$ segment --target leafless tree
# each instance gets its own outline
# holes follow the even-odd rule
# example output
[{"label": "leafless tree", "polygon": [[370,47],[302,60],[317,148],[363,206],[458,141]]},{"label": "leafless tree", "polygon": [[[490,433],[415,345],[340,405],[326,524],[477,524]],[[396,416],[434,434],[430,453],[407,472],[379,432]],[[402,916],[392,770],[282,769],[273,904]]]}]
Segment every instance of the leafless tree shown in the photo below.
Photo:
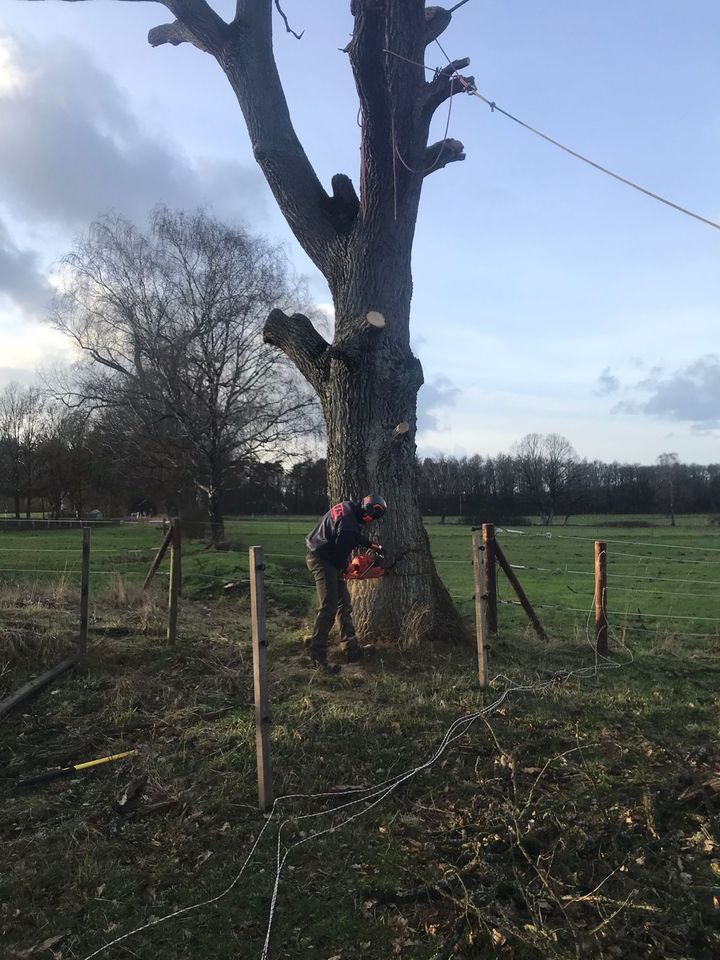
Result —
[{"label": "leafless tree", "polygon": [[677,452],[667,452],[659,455],[657,459],[658,468],[656,485],[657,495],[670,518],[671,526],[675,527],[676,493],[678,469],[680,462]]},{"label": "leafless tree", "polygon": [[97,222],[64,262],[64,291],[56,303],[55,325],[81,348],[83,360],[74,372],[75,385],[66,391],[65,400],[72,405],[105,409],[104,428],[142,444],[145,457],[173,465],[176,474],[188,475],[206,506],[213,540],[223,539],[222,497],[228,475],[243,462],[286,447],[310,428],[314,400],[290,364],[262,341],[262,327],[269,310],[292,299],[287,270],[279,250],[242,230],[229,227],[203,213],[173,213],[163,208],[154,213],[148,234],[119,217],[107,217]]},{"label": "leafless tree", "polygon": [[[452,11],[417,0],[351,0],[352,37],[346,49],[359,97],[360,154],[359,193],[345,173],[333,176],[330,193],[322,186],[295,132],[273,54],[273,11],[281,9],[280,0],[236,0],[234,20],[226,23],[206,0],[162,0],[175,19],[149,31],[151,45],[190,43],[213,57],[226,75],[241,108],[257,162],[298,242],[328,280],[335,308],[335,336],[329,344],[306,316],[273,310],[265,325],[265,339],[285,352],[316,391],[322,406],[327,430],[329,494],[332,499],[378,490],[391,504],[382,539],[396,561],[393,576],[358,585],[354,599],[358,630],[366,636],[401,635],[411,619],[422,636],[458,635],[461,624],[435,570],[418,506],[415,453],[416,397],[423,380],[422,366],[410,349],[411,253],[422,187],[427,176],[465,157],[462,143],[447,137],[429,146],[430,123],[436,111],[473,82],[458,74],[470,61],[459,59],[426,77],[425,50],[451,23]],[[383,316],[386,325],[368,329],[368,314]],[[398,440],[393,428],[406,421],[411,428]],[[356,104],[347,104],[354,116]]]},{"label": "leafless tree", "polygon": [[555,433],[545,435],[529,433],[513,447],[521,493],[537,508],[546,524],[551,524],[562,498],[567,500],[577,476],[578,456],[571,443],[565,438]]},{"label": "leafless tree", "polygon": [[38,453],[43,437],[43,411],[45,400],[41,390],[33,386],[23,387],[13,381],[0,392],[0,489],[13,500],[15,517],[20,518],[21,502],[24,496],[27,517],[31,517],[32,499],[39,482],[40,463]]}]

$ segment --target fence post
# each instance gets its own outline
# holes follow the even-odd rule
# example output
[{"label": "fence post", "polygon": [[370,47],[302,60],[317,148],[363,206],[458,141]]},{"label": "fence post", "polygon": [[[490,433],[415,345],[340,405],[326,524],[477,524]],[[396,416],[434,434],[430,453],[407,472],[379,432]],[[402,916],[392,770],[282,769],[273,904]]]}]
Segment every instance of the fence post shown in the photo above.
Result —
[{"label": "fence post", "polygon": [[541,639],[547,640],[547,636],[541,623],[511,566],[497,540],[495,543],[495,550],[497,561],[514,590],[523,609],[530,620],[536,632]]},{"label": "fence post", "polygon": [[267,673],[267,646],[265,616],[264,568],[262,547],[253,545],[249,550],[249,559],[251,598],[252,636],[254,691],[256,730],[256,744],[258,791],[258,802],[261,810],[266,811],[273,803],[273,784],[269,737],[270,719]]},{"label": "fence post", "polygon": [[594,569],[595,573],[595,648],[597,653],[606,654],[608,650],[607,592],[607,547],[604,541],[595,541],[594,549],[595,557]]},{"label": "fence post", "polygon": [[170,566],[168,612],[167,642],[174,644],[177,638],[177,623],[178,601],[180,581],[181,530],[179,518],[173,518],[171,522],[171,551]]},{"label": "fence post", "polygon": [[91,528],[85,527],[83,531],[81,577],[80,624],[78,650],[78,660],[81,664],[85,660],[87,653],[88,623],[89,581],[90,559]]},{"label": "fence post", "polygon": [[163,558],[168,547],[172,541],[172,524],[168,529],[153,561],[143,584],[143,590],[147,590]]},{"label": "fence post", "polygon": [[480,687],[485,687],[487,683],[487,650],[485,645],[488,634],[488,597],[485,591],[484,569],[485,565],[484,548],[480,541],[480,537],[477,532],[472,532],[472,549],[474,580],[475,610],[479,681]]},{"label": "fence post", "polygon": [[482,537],[484,549],[484,570],[483,587],[487,597],[488,616],[487,617],[489,634],[496,634],[498,628],[497,605],[496,568],[495,541],[495,531],[494,524],[482,524]]}]

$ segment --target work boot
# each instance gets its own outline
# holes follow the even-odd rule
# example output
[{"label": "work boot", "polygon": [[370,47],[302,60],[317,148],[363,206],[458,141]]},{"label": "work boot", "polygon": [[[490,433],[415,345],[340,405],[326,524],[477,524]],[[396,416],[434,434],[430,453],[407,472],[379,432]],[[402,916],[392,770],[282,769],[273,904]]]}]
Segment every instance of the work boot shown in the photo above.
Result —
[{"label": "work boot", "polygon": [[341,667],[336,664],[330,664],[327,659],[327,652],[326,648],[310,643],[308,649],[310,658],[313,664],[319,667],[330,675],[336,675],[340,673]]},{"label": "work boot", "polygon": [[355,663],[375,653],[374,645],[370,644],[363,645],[359,644],[357,640],[353,640],[345,643],[344,648],[345,657],[348,664]]}]

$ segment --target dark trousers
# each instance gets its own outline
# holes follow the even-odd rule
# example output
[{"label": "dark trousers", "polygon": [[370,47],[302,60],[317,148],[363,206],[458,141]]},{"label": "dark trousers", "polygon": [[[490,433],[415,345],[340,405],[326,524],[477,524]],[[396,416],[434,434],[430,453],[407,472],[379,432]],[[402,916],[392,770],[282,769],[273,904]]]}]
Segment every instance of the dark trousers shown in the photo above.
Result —
[{"label": "dark trousers", "polygon": [[323,559],[315,553],[309,552],[306,558],[306,563],[315,581],[319,606],[310,642],[311,654],[326,654],[330,631],[336,619],[341,641],[346,645],[346,649],[357,644],[353,622],[350,596],[346,583],[341,578],[341,572],[331,563]]}]

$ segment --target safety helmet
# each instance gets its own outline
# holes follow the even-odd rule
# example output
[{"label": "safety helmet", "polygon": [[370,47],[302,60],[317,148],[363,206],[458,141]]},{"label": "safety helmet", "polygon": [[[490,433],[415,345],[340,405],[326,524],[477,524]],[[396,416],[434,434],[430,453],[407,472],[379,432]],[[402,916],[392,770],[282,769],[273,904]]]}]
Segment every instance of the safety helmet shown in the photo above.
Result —
[{"label": "safety helmet", "polygon": [[365,497],[361,503],[361,516],[363,521],[369,523],[383,517],[387,509],[387,504],[383,497],[377,494],[372,494]]}]

